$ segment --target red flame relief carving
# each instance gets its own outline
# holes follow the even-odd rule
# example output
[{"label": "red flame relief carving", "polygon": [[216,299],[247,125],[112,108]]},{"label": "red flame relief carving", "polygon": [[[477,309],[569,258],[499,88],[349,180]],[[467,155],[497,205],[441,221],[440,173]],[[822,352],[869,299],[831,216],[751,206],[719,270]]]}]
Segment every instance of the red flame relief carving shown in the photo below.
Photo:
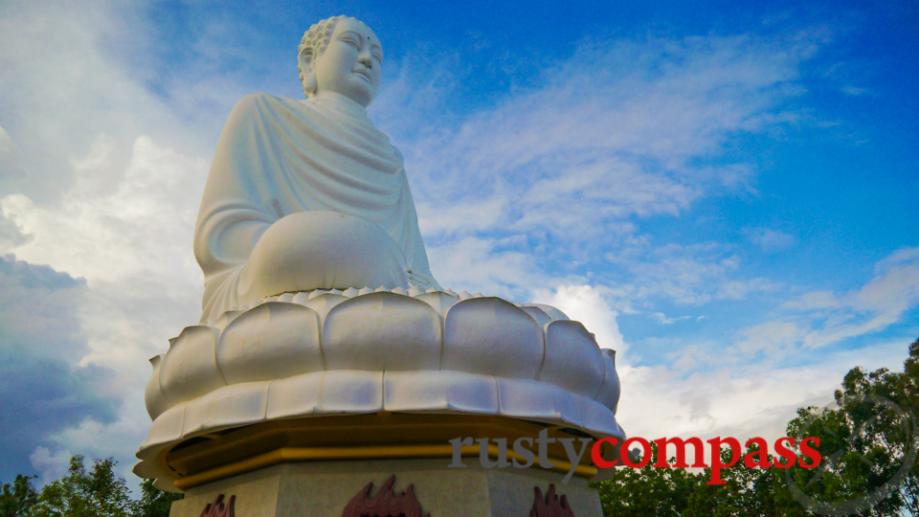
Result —
[{"label": "red flame relief carving", "polygon": [[409,485],[404,491],[397,495],[392,490],[395,480],[395,475],[391,475],[384,483],[375,496],[371,497],[373,482],[369,483],[349,501],[342,513],[342,517],[430,517],[430,513],[424,513],[422,508],[414,492],[414,485]]},{"label": "red flame relief carving", "polygon": [[235,517],[235,495],[231,495],[226,504],[224,502],[224,494],[220,494],[213,503],[207,504],[200,514],[200,517]]},{"label": "red flame relief carving", "polygon": [[564,494],[559,498],[556,493],[554,484],[550,484],[547,492],[544,497],[539,487],[534,487],[534,502],[530,513],[530,517],[576,517],[568,503],[567,498]]}]

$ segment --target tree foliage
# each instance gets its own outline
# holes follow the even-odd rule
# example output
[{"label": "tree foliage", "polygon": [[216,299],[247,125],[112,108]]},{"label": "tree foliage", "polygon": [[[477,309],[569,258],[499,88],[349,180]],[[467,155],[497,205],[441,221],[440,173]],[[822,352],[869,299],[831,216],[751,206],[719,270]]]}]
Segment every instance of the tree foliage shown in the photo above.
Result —
[{"label": "tree foliage", "polygon": [[821,411],[816,408],[799,409],[797,417],[787,424],[790,436],[821,436],[820,450],[824,458],[821,468],[811,471],[798,473],[791,490],[798,490],[821,511],[835,510],[839,513],[885,516],[905,512],[919,516],[919,464],[917,464],[919,399],[919,339],[910,345],[910,357],[904,362],[904,372],[892,372],[883,368],[869,373],[854,367],[844,378],[841,388],[834,393],[837,409]]},{"label": "tree foliage", "polygon": [[707,485],[711,469],[696,472],[679,469],[656,469],[651,465],[640,469],[616,468],[608,480],[597,483],[605,515],[627,516],[662,515],[700,516],[775,515],[854,515],[881,516],[902,514],[919,515],[919,476],[917,418],[919,414],[919,339],[912,343],[902,373],[881,369],[866,373],[862,368],[854,368],[844,377],[841,388],[834,393],[835,407],[829,409],[812,407],[800,409],[787,426],[787,435],[799,439],[806,436],[818,436],[821,441],[818,449],[824,458],[817,469],[749,469],[737,466],[721,472],[727,484],[719,486]]},{"label": "tree foliage", "polygon": [[145,479],[141,484],[141,498],[133,504],[133,517],[164,517],[168,516],[170,507],[172,502],[181,498],[181,494],[166,492],[154,486],[152,479]]},{"label": "tree foliage", "polygon": [[114,473],[114,461],[110,459],[97,460],[88,472],[85,467],[82,456],[73,456],[70,461],[68,473],[64,478],[49,483],[42,488],[36,505],[31,508],[29,515],[45,517],[123,517],[128,514],[130,507],[130,499],[125,481]]},{"label": "tree foliage", "polygon": [[[604,514],[620,516],[675,515],[697,516],[780,515],[794,516],[806,514],[785,488],[782,471],[760,469],[732,468],[721,471],[725,485],[707,485],[712,473],[709,468],[697,471],[673,468],[655,469],[653,463],[640,469],[624,468],[615,469],[610,479],[597,484]],[[721,458],[726,464],[729,459],[730,451],[724,450]],[[656,456],[658,448],[652,444],[652,454]],[[754,451],[756,447],[750,447],[744,453]]]},{"label": "tree foliage", "polygon": [[115,462],[112,458],[96,460],[88,471],[85,466],[83,456],[73,456],[70,461],[67,476],[46,485],[38,492],[33,488],[30,477],[18,475],[12,485],[4,483],[0,492],[0,517],[168,517],[170,503],[182,496],[164,492],[155,487],[149,479],[141,484],[141,497],[137,500],[132,500],[125,481],[114,472]]},{"label": "tree foliage", "polygon": [[30,508],[35,505],[38,499],[38,495],[31,483],[32,478],[19,474],[21,475],[17,475],[12,485],[5,483],[0,488],[0,517],[26,517]]}]

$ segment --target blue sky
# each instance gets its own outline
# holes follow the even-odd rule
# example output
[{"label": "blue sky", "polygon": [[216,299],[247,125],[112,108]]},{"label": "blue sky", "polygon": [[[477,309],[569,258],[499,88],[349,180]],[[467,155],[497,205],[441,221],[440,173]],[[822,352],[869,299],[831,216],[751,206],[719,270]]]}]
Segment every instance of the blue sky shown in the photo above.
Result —
[{"label": "blue sky", "polygon": [[919,60],[919,6],[914,2],[865,3],[817,2],[576,3],[316,2],[190,2],[50,4],[10,1],[0,5],[0,316],[1,398],[0,432],[17,437],[0,455],[0,481],[24,471],[53,479],[73,453],[115,457],[127,468],[148,424],[141,397],[150,357],[166,349],[167,339],[197,320],[202,280],[191,253],[191,233],[200,194],[220,128],[236,100],[253,90],[300,97],[294,58],[298,40],[307,26],[329,15],[348,14],[366,21],[384,41],[384,84],[370,115],[404,155],[434,273],[448,287],[557,304],[594,331],[603,346],[617,348],[623,387],[619,419],[629,433],[652,436],[697,434],[778,435],[797,406],[829,403],[834,388],[851,366],[899,368],[919,330],[919,145]]}]

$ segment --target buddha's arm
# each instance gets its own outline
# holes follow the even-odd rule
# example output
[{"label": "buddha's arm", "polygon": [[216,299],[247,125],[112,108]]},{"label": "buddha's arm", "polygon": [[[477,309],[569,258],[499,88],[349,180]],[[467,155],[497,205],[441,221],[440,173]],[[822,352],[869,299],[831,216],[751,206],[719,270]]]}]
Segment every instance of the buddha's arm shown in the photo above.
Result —
[{"label": "buddha's arm", "polygon": [[240,100],[231,112],[221,133],[204,190],[195,231],[194,252],[206,277],[243,264],[247,261],[262,233],[283,216],[274,198],[278,195],[273,192],[277,187],[268,167],[276,157],[271,156],[266,139],[265,117],[270,110],[267,94],[251,94]]},{"label": "buddha's arm", "polygon": [[209,210],[202,210],[196,228],[194,247],[195,256],[205,276],[205,288],[202,304],[203,309],[202,320],[213,320],[225,311],[235,309],[246,303],[241,299],[238,287],[239,278],[261,236],[269,229],[274,220],[251,205],[237,201],[208,206]]},{"label": "buddha's arm", "polygon": [[194,250],[197,259],[206,277],[243,264],[247,261],[259,238],[271,225],[273,221],[257,210],[238,204],[228,204],[214,210],[200,219],[197,226]]},{"label": "buddha's arm", "polygon": [[194,247],[195,256],[205,276],[204,311],[202,319],[214,319],[226,310],[235,308],[239,304],[237,284],[239,274],[247,262],[259,238],[280,216],[262,200],[265,184],[271,181],[263,174],[262,155],[259,151],[255,136],[258,132],[258,95],[246,96],[234,107],[222,131],[204,190],[195,230]]},{"label": "buddha's arm", "polygon": [[404,185],[405,201],[410,209],[406,222],[408,231],[411,236],[407,241],[410,248],[403,250],[406,258],[410,285],[423,289],[433,288],[441,290],[441,287],[431,272],[425,246],[421,235],[412,194],[406,177]]}]

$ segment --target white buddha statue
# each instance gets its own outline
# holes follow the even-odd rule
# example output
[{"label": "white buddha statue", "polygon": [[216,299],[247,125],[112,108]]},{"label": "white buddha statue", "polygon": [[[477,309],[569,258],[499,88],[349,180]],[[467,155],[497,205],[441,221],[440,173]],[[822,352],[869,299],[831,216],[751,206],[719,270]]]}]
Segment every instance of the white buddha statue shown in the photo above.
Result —
[{"label": "white buddha statue", "polygon": [[204,192],[195,232],[194,253],[205,275],[202,322],[213,321],[225,311],[245,307],[265,297],[287,292],[368,286],[438,288],[429,267],[400,153],[367,117],[366,108],[375,95],[381,77],[382,47],[371,28],[354,18],[340,16],[326,19],[312,26],[302,38],[298,54],[300,76],[307,99],[301,102],[260,93],[246,96],[234,108],[222,132]]}]

